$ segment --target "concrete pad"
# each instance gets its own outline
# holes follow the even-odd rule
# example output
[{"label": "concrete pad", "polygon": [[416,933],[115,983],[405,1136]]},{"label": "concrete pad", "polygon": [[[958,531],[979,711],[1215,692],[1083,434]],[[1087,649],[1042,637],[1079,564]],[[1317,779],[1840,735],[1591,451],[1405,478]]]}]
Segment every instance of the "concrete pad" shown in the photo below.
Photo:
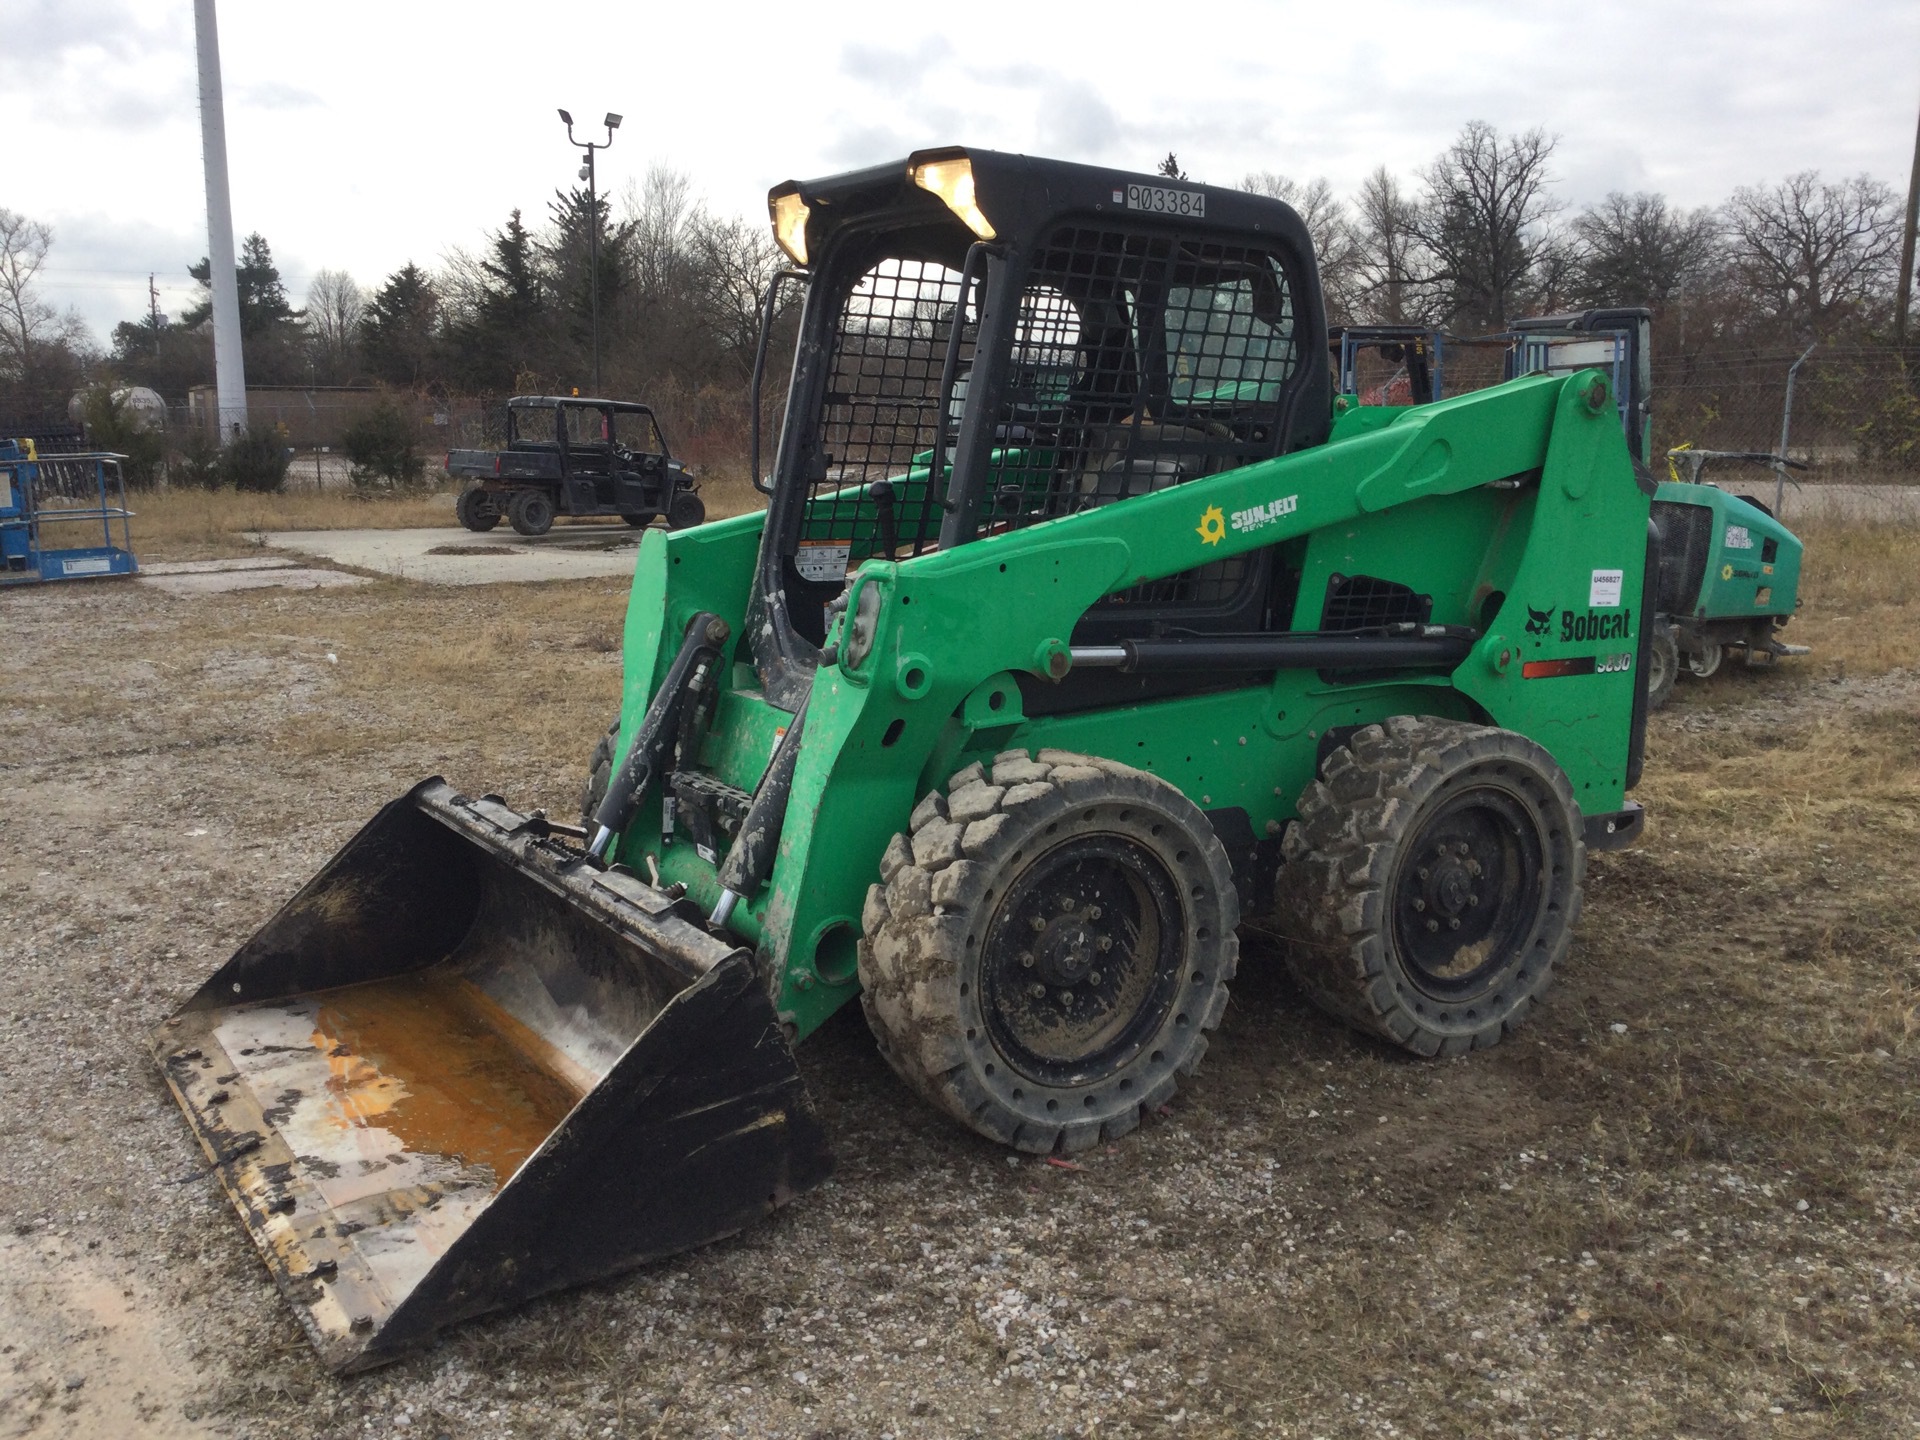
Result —
[{"label": "concrete pad", "polygon": [[332,570],[288,566],[166,574],[145,573],[137,577],[139,583],[181,598],[191,598],[265,588],[328,589],[372,584],[369,577]]},{"label": "concrete pad", "polygon": [[140,569],[143,574],[156,576],[185,575],[286,568],[296,564],[292,559],[280,556],[262,557],[232,557],[203,561],[141,562]]},{"label": "concrete pad", "polygon": [[459,528],[277,532],[261,536],[268,545],[350,566],[429,584],[462,585],[631,576],[640,532],[622,524],[560,527],[532,540],[507,530],[479,533]]}]

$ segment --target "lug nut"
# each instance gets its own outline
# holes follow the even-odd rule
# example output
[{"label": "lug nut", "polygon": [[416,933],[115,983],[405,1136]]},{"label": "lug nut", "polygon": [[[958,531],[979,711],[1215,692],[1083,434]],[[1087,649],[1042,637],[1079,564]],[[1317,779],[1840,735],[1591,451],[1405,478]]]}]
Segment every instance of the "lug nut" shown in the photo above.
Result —
[{"label": "lug nut", "polygon": [[1064,911],[1071,911],[1073,907],[1073,901],[1071,896],[1063,896],[1060,900],[1060,908]]},{"label": "lug nut", "polygon": [[1461,923],[1457,917],[1449,918],[1448,925],[1451,930],[1459,930]]},{"label": "lug nut", "polygon": [[1437,920],[1431,919],[1426,920],[1426,928],[1429,933],[1437,932],[1439,928]]},{"label": "lug nut", "polygon": [[1415,898],[1412,902],[1412,908],[1417,912],[1423,912],[1426,908],[1426,903],[1424,899],[1420,898]]},{"label": "lug nut", "polygon": [[1102,918],[1102,911],[1098,905],[1089,907],[1088,916],[1090,920],[1097,921]]},{"label": "lug nut", "polygon": [[1480,898],[1477,894],[1470,893],[1468,897],[1468,906],[1473,907],[1479,906]]},{"label": "lug nut", "polygon": [[1031,999],[1040,1000],[1046,998],[1047,990],[1043,984],[1036,983],[1028,986],[1028,994]]},{"label": "lug nut", "polygon": [[1047,923],[1043,917],[1035,916],[1031,921],[1031,928],[1037,933],[1045,930]]},{"label": "lug nut", "polygon": [[1057,998],[1060,1003],[1064,1005],[1070,1003],[1073,997],[1071,991],[1066,989],[1062,989],[1057,993]]},{"label": "lug nut", "polygon": [[1022,952],[1019,957],[1019,962],[1022,967],[1032,969],[1036,963],[1035,958],[1031,952]]},{"label": "lug nut", "polygon": [[1456,852],[1463,857],[1467,856],[1470,852],[1470,847],[1468,842],[1462,841],[1456,845]]},{"label": "lug nut", "polygon": [[1097,971],[1090,971],[1088,977],[1089,983],[1096,986],[1100,984],[1102,980],[1101,972]]},{"label": "lug nut", "polygon": [[1113,941],[1111,937],[1103,935],[1098,938],[1097,949],[1103,953],[1110,952],[1113,947]]},{"label": "lug nut", "polygon": [[1416,873],[1418,879],[1424,882],[1430,879],[1430,872],[1428,868],[1424,867],[1419,867]]}]

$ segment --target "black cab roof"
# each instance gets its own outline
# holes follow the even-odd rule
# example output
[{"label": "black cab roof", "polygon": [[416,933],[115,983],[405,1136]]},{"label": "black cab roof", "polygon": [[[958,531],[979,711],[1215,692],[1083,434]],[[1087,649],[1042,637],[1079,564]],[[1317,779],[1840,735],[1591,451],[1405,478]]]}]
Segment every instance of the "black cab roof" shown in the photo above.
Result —
[{"label": "black cab roof", "polygon": [[1294,209],[1278,199],[1190,181],[1056,160],[958,146],[915,151],[904,160],[812,180],[788,180],[769,191],[770,212],[782,196],[798,195],[808,208],[806,227],[810,254],[823,254],[834,231],[846,223],[893,211],[902,222],[952,221],[954,217],[940,197],[916,183],[915,173],[922,165],[963,160],[969,162],[975,203],[998,237],[1011,240],[1031,235],[1058,217],[1073,214],[1106,213],[1133,218],[1177,218],[1186,226],[1278,236],[1309,264],[1314,253],[1304,224]]}]

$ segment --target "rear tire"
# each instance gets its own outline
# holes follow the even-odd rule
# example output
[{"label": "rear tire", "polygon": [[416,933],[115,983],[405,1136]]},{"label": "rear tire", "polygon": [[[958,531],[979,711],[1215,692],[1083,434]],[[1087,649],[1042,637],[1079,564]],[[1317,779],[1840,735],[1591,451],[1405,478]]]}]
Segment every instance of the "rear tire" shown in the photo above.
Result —
[{"label": "rear tire", "polygon": [[1656,622],[1648,653],[1647,702],[1649,710],[1656,710],[1664,707],[1670,699],[1678,674],[1680,663],[1677,641],[1672,627],[1664,622]]},{"label": "rear tire", "polygon": [[1703,640],[1698,648],[1687,652],[1686,661],[1689,672],[1695,678],[1703,680],[1710,678],[1720,669],[1724,656],[1724,647],[1721,642],[1713,640]]},{"label": "rear tire", "polygon": [[1580,813],[1565,775],[1541,746],[1513,732],[1436,718],[1399,716],[1360,730],[1332,753],[1299,802],[1300,821],[1288,830],[1276,890],[1276,921],[1288,940],[1287,961],[1298,982],[1323,1009],[1420,1055],[1454,1055],[1493,1045],[1531,1010],[1567,949],[1580,910],[1585,857]]},{"label": "rear tire", "polygon": [[610,783],[618,741],[621,720],[617,717],[597,742],[591,754],[581,800],[582,823],[591,835],[594,822],[594,816],[605,796]]},{"label": "rear tire", "polygon": [[462,492],[456,502],[456,516],[462,526],[472,531],[482,533],[492,530],[499,524],[501,517],[488,492],[476,485]]},{"label": "rear tire", "polygon": [[515,493],[509,507],[509,519],[513,529],[520,534],[530,538],[549,532],[555,517],[554,501],[543,490],[525,489]]},{"label": "rear tire", "polygon": [[1175,1093],[1176,1077],[1194,1073],[1225,1007],[1238,956],[1238,902],[1226,853],[1204,816],[1175,788],[1154,776],[1102,759],[1043,749],[1037,759],[1015,750],[997,756],[989,773],[971,764],[916,805],[909,833],[894,836],[865,902],[858,962],[865,1010],[882,1052],[898,1074],[931,1103],[984,1136],[1032,1153],[1072,1152],[1127,1133]]},{"label": "rear tire", "polygon": [[684,491],[674,497],[667,512],[670,528],[675,531],[691,528],[704,522],[706,512],[703,502],[698,495],[690,491]]}]

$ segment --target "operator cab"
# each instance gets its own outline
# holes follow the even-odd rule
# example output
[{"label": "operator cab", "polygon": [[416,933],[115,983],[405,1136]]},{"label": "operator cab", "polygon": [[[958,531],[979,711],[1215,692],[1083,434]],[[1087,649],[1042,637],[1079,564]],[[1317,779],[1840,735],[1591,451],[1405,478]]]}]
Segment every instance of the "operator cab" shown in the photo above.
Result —
[{"label": "operator cab", "polygon": [[[1309,240],[1297,213],[1278,200],[1183,182],[984,151],[948,149],[826,181],[784,183],[769,195],[777,238],[808,281],[749,629],[757,669],[774,704],[797,703],[816,666],[831,604],[864,560],[908,558],[1020,529],[1322,442],[1331,420],[1324,313]],[[1262,629],[1275,607],[1276,559],[1263,551],[1117,592],[1087,616],[1086,628]]]}]

